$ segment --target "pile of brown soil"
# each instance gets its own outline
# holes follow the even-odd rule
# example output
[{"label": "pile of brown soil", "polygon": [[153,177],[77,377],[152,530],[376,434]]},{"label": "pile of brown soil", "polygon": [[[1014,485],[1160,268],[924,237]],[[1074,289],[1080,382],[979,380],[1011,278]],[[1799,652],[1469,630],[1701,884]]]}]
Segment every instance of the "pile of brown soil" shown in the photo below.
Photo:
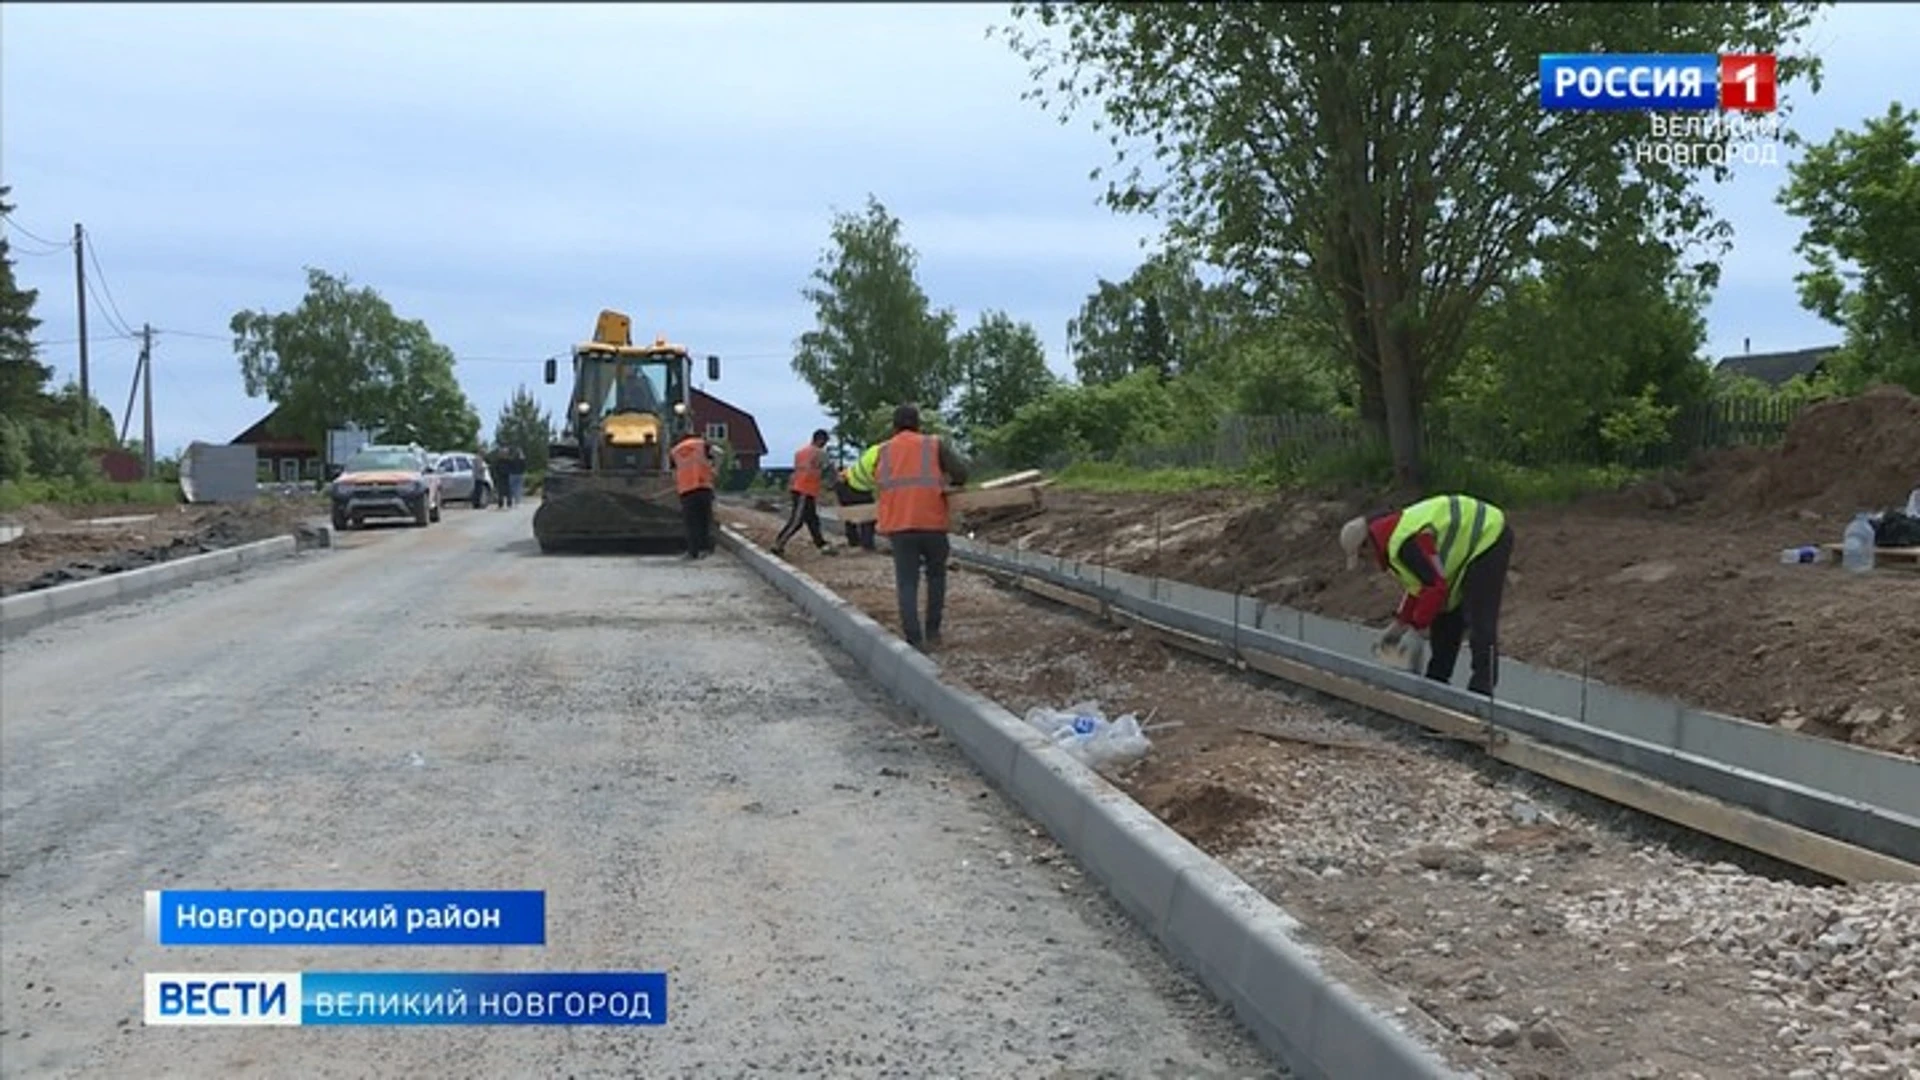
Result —
[{"label": "pile of brown soil", "polygon": [[1920,483],[1920,398],[1900,388],[1886,387],[1853,398],[1824,402],[1807,408],[1790,427],[1783,443],[1778,448],[1740,448],[1705,457],[1689,474],[1672,482],[1681,504],[1698,502],[1698,511],[1714,514],[1773,514],[1791,510],[1843,518],[1857,511],[1877,511],[1902,506],[1910,490]]}]

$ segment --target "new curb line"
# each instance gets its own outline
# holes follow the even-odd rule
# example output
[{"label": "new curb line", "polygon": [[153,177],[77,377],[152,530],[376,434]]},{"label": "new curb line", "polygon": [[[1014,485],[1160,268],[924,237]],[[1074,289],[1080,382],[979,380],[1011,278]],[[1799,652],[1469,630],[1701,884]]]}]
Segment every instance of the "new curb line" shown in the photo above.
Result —
[{"label": "new curb line", "polygon": [[990,780],[1051,833],[1126,911],[1235,1012],[1260,1041],[1298,1075],[1309,1078],[1447,1078],[1461,1075],[1369,1002],[1387,1003],[1434,1041],[1452,1037],[1406,1003],[1404,998],[1342,954],[1302,942],[1297,921],[1095,773],[1061,750],[997,703],[941,681],[937,665],[815,580],[762,552],[730,525],[718,533],[727,549],[807,613],[889,693],[941,728]]},{"label": "new curb line", "polygon": [[81,581],[0,597],[0,640],[16,637],[64,618],[139,599],[167,589],[239,570],[243,567],[296,553],[298,538],[291,534]]}]

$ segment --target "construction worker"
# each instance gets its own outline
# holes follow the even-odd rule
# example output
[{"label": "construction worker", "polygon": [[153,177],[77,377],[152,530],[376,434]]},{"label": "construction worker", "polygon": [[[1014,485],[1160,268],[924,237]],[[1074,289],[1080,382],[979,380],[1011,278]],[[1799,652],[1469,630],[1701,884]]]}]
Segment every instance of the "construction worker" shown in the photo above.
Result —
[{"label": "construction worker", "polygon": [[[836,497],[840,506],[844,507],[874,504],[875,471],[881,446],[877,443],[867,448],[841,475],[836,487]],[[868,521],[861,523],[846,522],[844,526],[848,545],[870,552],[876,551],[876,522]]]},{"label": "construction worker", "polygon": [[1419,501],[1400,511],[1352,519],[1344,524],[1339,537],[1350,571],[1364,558],[1396,577],[1407,593],[1380,644],[1396,647],[1409,629],[1429,639],[1431,651],[1425,674],[1428,679],[1450,682],[1464,635],[1471,651],[1470,691],[1490,696],[1497,682],[1498,625],[1505,581],[1515,541],[1503,511],[1489,502],[1464,495],[1438,495]]},{"label": "construction worker", "polygon": [[715,547],[712,536],[718,449],[698,434],[688,430],[671,449],[670,457],[687,533],[688,550],[685,559],[695,560],[711,553]]},{"label": "construction worker", "polygon": [[777,535],[771,550],[774,555],[783,557],[785,544],[804,524],[817,549],[824,554],[835,554],[824,535],[816,507],[824,486],[831,481],[834,469],[826,450],[829,434],[824,430],[815,430],[808,444],[797,450],[794,459],[794,471],[790,486],[791,509],[789,519]]},{"label": "construction worker", "polygon": [[[948,535],[950,523],[945,489],[965,483],[968,466],[945,439],[921,434],[918,409],[904,404],[895,410],[893,421],[894,434],[881,447],[874,472],[877,495],[877,531],[889,538],[895,569],[897,597],[903,637],[915,647],[928,652],[939,645],[950,547]],[[918,584],[923,565],[927,581],[927,612],[924,627],[918,616]]]},{"label": "construction worker", "polygon": [[510,494],[509,469],[507,451],[503,445],[496,445],[487,456],[487,465],[494,492],[494,509],[506,509],[510,503]]}]

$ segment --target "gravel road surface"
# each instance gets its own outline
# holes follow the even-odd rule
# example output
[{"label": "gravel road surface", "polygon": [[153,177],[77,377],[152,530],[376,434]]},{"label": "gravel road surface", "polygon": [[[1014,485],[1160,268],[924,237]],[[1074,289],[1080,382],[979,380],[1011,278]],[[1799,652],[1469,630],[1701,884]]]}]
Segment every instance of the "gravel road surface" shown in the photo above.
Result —
[{"label": "gravel road surface", "polygon": [[[528,509],[449,512],[439,526],[346,534],[337,548],[49,627],[0,651],[0,961],[0,1069],[6,1076],[439,1075],[1246,1077],[1279,1073],[1223,1009],[1170,963],[949,746],[886,703],[790,605],[726,556],[697,565],[628,556],[538,556],[530,540]],[[145,1029],[139,1021],[144,970],[668,970],[671,1018],[664,1028]],[[548,892],[547,947],[158,949],[142,936],[142,891],[157,888],[530,888]]]}]

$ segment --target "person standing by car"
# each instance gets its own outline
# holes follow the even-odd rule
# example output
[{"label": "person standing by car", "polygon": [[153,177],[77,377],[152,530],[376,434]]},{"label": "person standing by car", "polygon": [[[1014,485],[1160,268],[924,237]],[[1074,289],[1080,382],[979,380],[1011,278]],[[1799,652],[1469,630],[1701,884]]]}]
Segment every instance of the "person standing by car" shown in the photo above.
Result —
[{"label": "person standing by car", "polygon": [[486,462],[489,475],[495,494],[494,505],[495,509],[504,509],[508,504],[510,494],[506,451],[503,446],[496,445],[487,455]]},{"label": "person standing by car", "polygon": [[522,498],[527,463],[524,452],[519,446],[509,447],[507,463],[508,497],[510,505],[518,505]]}]

